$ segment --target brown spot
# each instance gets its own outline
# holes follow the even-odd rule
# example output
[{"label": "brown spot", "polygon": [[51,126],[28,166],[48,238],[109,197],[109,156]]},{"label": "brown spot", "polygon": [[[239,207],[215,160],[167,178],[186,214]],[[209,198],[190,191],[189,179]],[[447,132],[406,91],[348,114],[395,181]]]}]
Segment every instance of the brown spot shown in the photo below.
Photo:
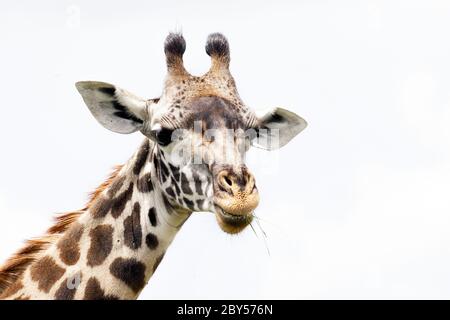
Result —
[{"label": "brown spot", "polygon": [[78,261],[80,257],[80,253],[79,242],[83,232],[83,227],[80,223],[76,222],[63,236],[58,242],[57,246],[59,250],[59,254],[61,261],[68,265],[74,265]]},{"label": "brown spot", "polygon": [[30,296],[28,296],[21,294],[23,295],[21,295],[14,299],[15,300],[30,300]]},{"label": "brown spot", "polygon": [[158,223],[157,218],[156,211],[154,207],[151,207],[149,210],[148,214],[149,220],[151,224],[153,227],[157,226]]},{"label": "brown spot", "polygon": [[117,178],[112,182],[112,183],[108,189],[107,193],[109,197],[114,197],[117,192],[121,189],[126,178],[126,176],[122,176]]},{"label": "brown spot", "polygon": [[195,210],[194,206],[194,202],[186,198],[183,198],[183,200],[186,205],[189,209]]},{"label": "brown spot", "polygon": [[171,187],[167,187],[165,190],[168,195],[172,198],[175,198],[175,194],[172,188]]},{"label": "brown spot", "polygon": [[132,183],[128,186],[127,190],[124,191],[115,198],[111,207],[111,213],[114,218],[116,218],[120,216],[120,215],[123,211],[127,203],[131,198],[133,193],[133,183]]},{"label": "brown spot", "polygon": [[58,300],[73,300],[79,285],[81,282],[81,273],[77,273],[75,276],[69,277],[64,280],[55,294],[55,299]]},{"label": "brown spot", "polygon": [[101,287],[99,282],[96,278],[92,277],[88,280],[85,290],[84,300],[118,300],[118,297],[117,297],[113,295],[105,295],[104,291]]},{"label": "brown spot", "polygon": [[157,257],[153,266],[152,272],[154,273],[160,264],[164,257],[165,253],[164,251],[160,256]]},{"label": "brown spot", "polygon": [[137,249],[141,247],[142,239],[142,232],[140,220],[140,212],[141,208],[139,203],[137,202],[133,205],[133,210],[130,216],[127,217],[124,221],[124,241],[125,245],[132,249]]},{"label": "brown spot", "polygon": [[38,288],[46,293],[48,293],[52,287],[55,283],[57,281],[62,277],[66,270],[57,265],[53,258],[49,257],[50,256],[45,256],[34,263],[31,267],[31,276],[32,280],[38,282]]},{"label": "brown spot", "polygon": [[145,265],[133,258],[130,259],[118,258],[113,261],[110,267],[110,271],[112,275],[119,279],[129,286],[137,294],[145,285]]},{"label": "brown spot", "polygon": [[11,285],[2,293],[0,295],[0,299],[3,299],[13,295],[23,288],[23,284],[22,284],[21,280],[17,280]]},{"label": "brown spot", "polygon": [[196,171],[193,171],[193,177],[195,184],[196,194],[201,195],[203,195],[203,191],[201,187],[201,181],[200,177]]},{"label": "brown spot", "polygon": [[87,264],[90,266],[96,266],[102,264],[107,257],[110,253],[112,249],[112,240],[113,228],[109,225],[99,225],[90,231],[89,235],[91,239],[90,247],[87,254]]},{"label": "brown spot", "polygon": [[145,140],[143,144],[139,150],[136,156],[136,159],[133,168],[133,172],[136,176],[137,175],[139,174],[147,159],[149,152],[149,144],[147,140]]},{"label": "brown spot", "polygon": [[102,218],[106,216],[110,209],[112,204],[112,201],[102,195],[100,195],[96,201],[95,200],[90,208],[90,211],[92,215],[95,219]]},{"label": "brown spot", "polygon": [[185,194],[192,194],[192,190],[191,190],[189,181],[184,173],[181,173],[181,185],[182,189]]},{"label": "brown spot", "polygon": [[137,188],[139,192],[145,193],[150,192],[153,190],[153,186],[151,180],[151,173],[145,173],[137,182]]},{"label": "brown spot", "polygon": [[156,249],[159,243],[157,236],[152,233],[148,233],[146,237],[146,243],[149,248],[149,249],[153,250]]},{"label": "brown spot", "polygon": [[199,210],[203,210],[203,206],[204,200],[198,199],[200,200],[196,200],[197,206],[199,209]]}]

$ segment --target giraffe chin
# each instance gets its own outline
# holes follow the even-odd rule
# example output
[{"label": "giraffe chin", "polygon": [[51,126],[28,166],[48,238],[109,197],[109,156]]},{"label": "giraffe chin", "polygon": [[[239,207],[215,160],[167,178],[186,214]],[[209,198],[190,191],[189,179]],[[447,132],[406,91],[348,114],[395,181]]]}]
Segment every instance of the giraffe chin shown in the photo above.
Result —
[{"label": "giraffe chin", "polygon": [[252,222],[253,218],[253,212],[238,215],[229,213],[225,211],[220,207],[216,205],[215,207],[216,211],[215,214],[219,225],[222,230],[227,233],[232,234],[236,234],[240,232]]}]

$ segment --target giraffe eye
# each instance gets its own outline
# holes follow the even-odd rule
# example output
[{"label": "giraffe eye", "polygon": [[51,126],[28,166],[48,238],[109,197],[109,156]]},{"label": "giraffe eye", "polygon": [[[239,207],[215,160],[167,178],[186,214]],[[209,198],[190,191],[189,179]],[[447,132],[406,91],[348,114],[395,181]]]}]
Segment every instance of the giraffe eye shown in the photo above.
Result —
[{"label": "giraffe eye", "polygon": [[161,128],[157,130],[156,129],[154,135],[158,144],[162,146],[166,146],[170,144],[172,141],[172,136],[173,130],[165,128]]}]

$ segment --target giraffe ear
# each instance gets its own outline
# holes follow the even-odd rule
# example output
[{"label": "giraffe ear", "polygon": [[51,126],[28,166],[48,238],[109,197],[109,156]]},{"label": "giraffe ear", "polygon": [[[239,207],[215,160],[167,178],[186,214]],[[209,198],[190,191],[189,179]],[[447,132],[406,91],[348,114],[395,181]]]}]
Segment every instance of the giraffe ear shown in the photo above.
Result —
[{"label": "giraffe ear", "polygon": [[282,147],[285,145],[298,134],[307,127],[307,122],[302,118],[296,114],[285,109],[280,108],[276,108],[259,117],[259,125],[257,129],[257,137],[251,143],[256,147],[268,150],[274,150]]},{"label": "giraffe ear", "polygon": [[115,132],[125,134],[131,133],[139,130],[143,127],[144,123],[148,118],[147,101],[136,96],[127,91],[105,82],[86,81],[76,82],[76,87],[93,116],[97,119],[98,122],[108,129]]}]

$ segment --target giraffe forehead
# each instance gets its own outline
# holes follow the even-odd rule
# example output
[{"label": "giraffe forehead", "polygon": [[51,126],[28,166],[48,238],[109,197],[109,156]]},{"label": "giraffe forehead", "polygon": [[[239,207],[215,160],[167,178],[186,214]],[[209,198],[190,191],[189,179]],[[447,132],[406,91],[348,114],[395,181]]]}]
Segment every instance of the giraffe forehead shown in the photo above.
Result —
[{"label": "giraffe forehead", "polygon": [[204,129],[227,128],[231,128],[236,129],[245,127],[245,114],[242,114],[235,104],[231,103],[225,99],[214,96],[208,96],[206,97],[200,97],[192,102],[188,109],[187,126],[192,126],[197,121],[201,121]]},{"label": "giraffe forehead", "polygon": [[182,103],[178,104],[176,103],[168,108],[168,112],[163,115],[162,119],[162,123],[169,124],[169,128],[174,123],[176,123],[176,128],[193,129],[195,125],[201,125],[202,130],[217,129],[242,129],[246,128],[249,121],[249,111],[245,112],[233,103],[220,97],[214,96],[204,96],[202,97],[198,97],[185,104]]}]

